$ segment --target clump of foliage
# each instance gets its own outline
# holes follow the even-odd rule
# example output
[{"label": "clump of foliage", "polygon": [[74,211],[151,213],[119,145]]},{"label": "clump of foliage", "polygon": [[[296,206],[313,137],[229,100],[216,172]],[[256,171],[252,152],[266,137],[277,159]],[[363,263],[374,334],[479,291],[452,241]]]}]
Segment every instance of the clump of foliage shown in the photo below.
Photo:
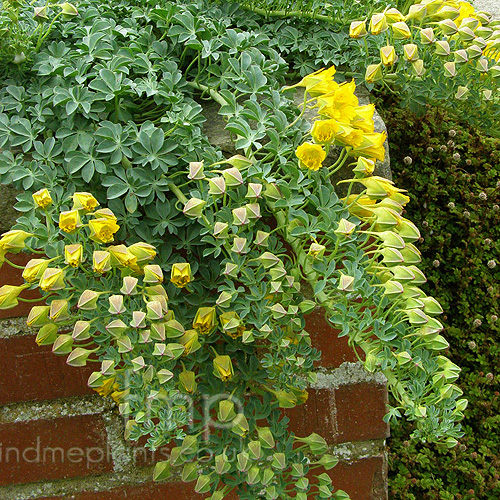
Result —
[{"label": "clump of foliage", "polygon": [[498,429],[500,410],[500,340],[499,267],[500,259],[500,140],[485,137],[470,126],[434,108],[430,108],[424,119],[396,109],[389,96],[386,100],[381,102],[381,109],[390,132],[391,166],[398,184],[409,188],[414,202],[407,206],[408,215],[423,229],[421,246],[428,273],[428,288],[440,301],[447,312],[443,319],[446,334],[450,341],[449,358],[463,369],[459,384],[470,403],[464,422],[465,434],[453,450],[444,450],[436,446],[406,440],[412,425],[394,426],[392,430],[390,489],[392,498],[404,500],[419,499],[499,499],[500,435]]}]

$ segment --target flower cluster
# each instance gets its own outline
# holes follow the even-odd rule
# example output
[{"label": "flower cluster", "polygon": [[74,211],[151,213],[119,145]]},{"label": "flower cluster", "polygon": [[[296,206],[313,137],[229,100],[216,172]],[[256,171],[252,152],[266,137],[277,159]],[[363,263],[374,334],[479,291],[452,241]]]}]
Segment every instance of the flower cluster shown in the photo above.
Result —
[{"label": "flower cluster", "polygon": [[[335,67],[319,71],[305,77],[298,84],[286,88],[304,87],[305,93],[304,111],[307,104],[318,112],[320,119],[315,121],[310,133],[314,142],[306,142],[297,148],[296,153],[301,166],[314,171],[320,168],[328,153],[329,148],[333,145],[343,147],[347,155],[359,158],[360,168],[366,168],[368,173],[373,172],[375,160],[383,160],[385,155],[384,143],[386,139],[386,133],[374,133],[374,104],[360,106],[355,92],[356,86],[354,81],[339,84],[334,81]],[[339,166],[336,163],[331,169]],[[308,101],[307,96],[311,97]]]}]

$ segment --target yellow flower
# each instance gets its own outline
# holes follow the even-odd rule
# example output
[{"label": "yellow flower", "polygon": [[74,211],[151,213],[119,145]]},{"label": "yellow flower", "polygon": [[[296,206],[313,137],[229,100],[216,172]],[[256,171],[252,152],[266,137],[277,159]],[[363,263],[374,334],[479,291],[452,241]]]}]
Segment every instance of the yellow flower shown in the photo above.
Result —
[{"label": "yellow flower", "polygon": [[108,396],[110,394],[114,391],[114,387],[115,379],[113,376],[112,378],[104,379],[102,383],[99,387],[95,387],[94,390],[100,395],[104,397]]},{"label": "yellow flower", "polygon": [[25,248],[25,240],[29,237],[33,235],[22,230],[12,230],[2,234],[0,241],[0,249],[8,252],[17,253]]},{"label": "yellow flower", "polygon": [[388,45],[381,48],[380,51],[381,60],[382,64],[386,67],[392,66],[396,61],[397,57],[396,55],[395,48],[392,46]]},{"label": "yellow flower", "polygon": [[319,170],[322,164],[326,157],[326,153],[320,145],[308,143],[304,143],[298,147],[296,151],[296,155],[299,160],[300,165],[314,171]]},{"label": "yellow flower", "polygon": [[89,220],[89,226],[91,230],[90,237],[92,240],[103,243],[108,243],[113,241],[114,235],[120,228],[114,219],[102,218]]},{"label": "yellow flower", "polygon": [[66,245],[64,250],[65,254],[65,263],[72,267],[76,267],[82,262],[83,256],[83,248],[81,244],[73,244],[71,245]]},{"label": "yellow flower", "polygon": [[40,288],[44,291],[58,290],[65,287],[64,278],[64,270],[57,268],[52,268],[48,267],[45,271],[42,276],[39,284]]},{"label": "yellow flower", "polygon": [[0,289],[0,310],[13,308],[18,305],[18,296],[23,290],[29,286],[26,284],[19,286],[3,285]]},{"label": "yellow flower", "polygon": [[191,267],[189,263],[176,263],[172,265],[170,281],[178,288],[184,288],[187,284],[191,282],[193,278],[191,271]]},{"label": "yellow flower", "polygon": [[214,307],[200,307],[197,312],[193,321],[193,327],[198,333],[203,334],[207,334],[211,332],[214,328],[216,324],[216,312]]},{"label": "yellow flower", "polygon": [[294,85],[289,87],[285,87],[285,91],[287,89],[298,87],[305,87],[306,91],[312,96],[317,96],[335,89],[338,85],[333,81],[333,77],[336,71],[335,67],[333,66],[327,69],[322,69],[304,77],[301,81]]},{"label": "yellow flower", "polygon": [[26,282],[31,283],[39,279],[43,274],[47,268],[51,260],[37,259],[31,259],[26,265],[23,271],[22,276]]},{"label": "yellow flower", "polygon": [[78,210],[71,210],[69,211],[65,211],[60,213],[59,220],[59,226],[62,231],[67,233],[71,233],[75,231],[81,224]]},{"label": "yellow flower", "polygon": [[460,27],[463,20],[467,18],[475,18],[475,11],[474,6],[467,2],[459,2],[459,16],[455,19],[455,23],[456,23],[458,27]]},{"label": "yellow flower", "polygon": [[370,133],[374,131],[374,122],[373,118],[375,110],[375,104],[367,104],[369,105],[359,106],[355,108],[355,116],[351,123],[351,126],[362,130],[365,132]]},{"label": "yellow flower", "polygon": [[73,195],[73,209],[82,209],[87,212],[94,210],[99,204],[98,202],[92,194],[85,192],[75,192]]},{"label": "yellow flower", "polygon": [[106,251],[93,251],[93,269],[95,273],[103,274],[111,269],[111,256],[110,252]]},{"label": "yellow flower", "polygon": [[319,113],[325,115],[342,123],[348,123],[354,118],[355,114],[354,108],[359,105],[359,100],[354,94],[356,87],[354,80],[342,83],[336,90],[318,98],[317,105],[319,109]]},{"label": "yellow flower", "polygon": [[336,143],[340,143],[340,144],[345,146],[356,147],[360,146],[363,142],[364,132],[360,129],[356,129],[352,127],[344,125],[341,125],[338,133],[335,138]]},{"label": "yellow flower", "polygon": [[339,129],[339,125],[337,121],[332,119],[326,120],[316,120],[313,125],[311,132],[312,137],[316,143],[323,144],[330,143]]},{"label": "yellow flower", "polygon": [[364,134],[363,141],[360,146],[356,146],[349,154],[356,157],[359,156],[364,156],[369,158],[373,158],[378,160],[383,161],[385,156],[385,151],[384,144],[387,136],[385,132],[383,133],[374,133]]},{"label": "yellow flower", "polygon": [[214,358],[213,362],[214,370],[214,375],[224,381],[230,380],[234,374],[232,362],[230,357],[226,355],[219,355]]},{"label": "yellow flower", "polygon": [[353,21],[350,25],[349,36],[354,39],[362,38],[363,37],[367,35],[366,22],[364,21]]},{"label": "yellow flower", "polygon": [[36,205],[40,208],[44,209],[51,205],[53,201],[47,188],[44,188],[32,194],[32,196],[34,201]]},{"label": "yellow flower", "polygon": [[108,246],[107,249],[111,255],[111,265],[121,267],[128,267],[134,270],[139,270],[137,263],[137,257],[130,252],[128,248],[124,245]]}]

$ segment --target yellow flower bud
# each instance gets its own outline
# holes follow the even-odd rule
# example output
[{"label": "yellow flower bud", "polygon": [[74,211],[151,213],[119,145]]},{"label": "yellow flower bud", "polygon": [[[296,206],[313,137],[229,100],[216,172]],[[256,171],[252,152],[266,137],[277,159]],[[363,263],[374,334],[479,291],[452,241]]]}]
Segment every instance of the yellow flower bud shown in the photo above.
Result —
[{"label": "yellow flower bud", "polygon": [[172,265],[170,281],[178,288],[183,288],[194,279],[191,272],[191,267],[189,263],[176,263]]},{"label": "yellow flower bud", "polygon": [[183,355],[186,356],[198,350],[202,346],[198,340],[198,332],[195,330],[187,330],[182,337],[179,338],[179,343],[183,345],[185,349]]},{"label": "yellow flower bud", "polygon": [[66,334],[62,334],[57,337],[53,345],[52,350],[53,354],[62,355],[68,354],[72,351],[73,339],[70,335]]},{"label": "yellow flower bud", "polygon": [[231,379],[234,374],[232,362],[230,357],[226,355],[219,355],[214,358],[213,362],[214,370],[214,375],[224,381],[232,380]]},{"label": "yellow flower bud", "polygon": [[114,220],[105,218],[98,218],[89,220],[89,226],[91,231],[90,238],[95,241],[102,243],[111,243],[114,239],[114,235],[120,228],[118,224]]},{"label": "yellow flower bud", "polygon": [[457,73],[456,70],[456,66],[454,62],[449,61],[444,64],[444,74],[446,77],[451,78],[455,77]]},{"label": "yellow flower bud", "polygon": [[65,287],[64,276],[64,270],[57,268],[52,268],[48,267],[44,272],[40,280],[39,285],[42,290],[45,291],[59,290]]},{"label": "yellow flower bud", "polygon": [[377,35],[381,33],[386,30],[387,30],[388,26],[387,20],[384,14],[378,13],[379,14],[374,14],[371,18],[369,28],[370,32],[374,35]]},{"label": "yellow flower bud", "polygon": [[313,242],[310,246],[308,253],[309,256],[316,260],[322,260],[326,249],[327,248],[323,245],[316,243]]},{"label": "yellow flower bud", "polygon": [[63,15],[64,16],[70,18],[70,17],[74,17],[78,15],[78,10],[73,4],[66,2],[57,5],[61,8]]},{"label": "yellow flower bud", "polygon": [[44,209],[51,205],[53,201],[49,192],[47,188],[44,188],[32,194],[33,199],[35,203],[39,208]]},{"label": "yellow flower bud", "polygon": [[65,256],[65,263],[72,267],[76,267],[82,262],[83,256],[83,248],[81,244],[73,244],[71,245],[66,245],[64,250]]},{"label": "yellow flower bud", "polygon": [[395,22],[395,23],[391,25],[391,27],[393,31],[395,39],[407,39],[411,38],[411,32],[409,26],[403,21],[399,21],[401,22]]},{"label": "yellow flower bud", "polygon": [[375,65],[373,64],[368,66],[366,70],[365,77],[365,81],[368,83],[373,83],[382,79],[383,76],[382,71],[382,64],[380,63]]},{"label": "yellow flower bud", "polygon": [[397,58],[395,50],[396,49],[392,46],[385,46],[380,49],[381,63],[386,67],[392,66],[395,63]]},{"label": "yellow flower bud", "polygon": [[13,230],[3,233],[0,239],[0,249],[10,252],[15,253],[19,252],[25,248],[25,240],[29,237],[34,235],[21,230]]},{"label": "yellow flower bud", "polygon": [[196,376],[193,371],[183,370],[179,375],[179,382],[180,386],[185,392],[189,394],[193,394],[197,389]]},{"label": "yellow flower bud", "polygon": [[111,270],[111,254],[106,251],[93,251],[93,269],[95,273],[103,274]]},{"label": "yellow flower bud", "polygon": [[69,315],[69,304],[67,300],[61,299],[56,299],[51,302],[50,307],[49,314],[49,318],[53,321],[57,322],[58,321],[63,321],[67,320],[70,316]]},{"label": "yellow flower bud", "polygon": [[391,23],[396,23],[404,21],[405,19],[404,15],[397,9],[395,8],[390,8],[384,12],[388,22]]},{"label": "yellow flower bud", "polygon": [[72,350],[67,359],[66,362],[69,366],[78,367],[86,365],[89,355],[95,351],[79,347],[77,347],[73,350]]},{"label": "yellow flower bud", "polygon": [[313,171],[318,171],[326,157],[326,153],[321,146],[322,145],[307,143],[307,142],[297,147],[295,154],[299,160],[299,166],[307,168]]},{"label": "yellow flower bud", "polygon": [[27,320],[27,325],[31,327],[41,327],[49,322],[48,318],[50,307],[48,306],[34,306],[30,311]]},{"label": "yellow flower bud", "polygon": [[411,63],[413,72],[419,77],[424,75],[426,70],[424,66],[424,61],[421,59],[417,59],[419,60],[414,61]]},{"label": "yellow flower bud", "polygon": [[373,174],[375,167],[375,161],[369,158],[366,158],[362,156],[359,156],[356,163],[356,167],[353,168],[353,172],[359,173],[363,176],[370,176]]},{"label": "yellow flower bud", "polygon": [[197,312],[193,321],[193,328],[199,333],[204,335],[210,333],[215,328],[216,324],[216,312],[214,307],[200,307]]},{"label": "yellow flower bud", "polygon": [[128,251],[131,255],[135,257],[137,264],[141,266],[150,261],[156,256],[157,252],[154,246],[144,242],[138,242],[128,247]]},{"label": "yellow flower bud", "polygon": [[75,192],[73,195],[73,209],[79,210],[81,209],[87,212],[93,211],[99,204],[98,202],[92,194],[85,192]]},{"label": "yellow flower bud", "polygon": [[0,289],[0,310],[15,308],[18,304],[18,296],[23,290],[30,286],[26,284],[19,286],[3,285]]},{"label": "yellow flower bud", "polygon": [[229,311],[220,315],[219,318],[223,331],[228,335],[234,339],[238,338],[244,333],[245,329],[238,314],[234,311]]},{"label": "yellow flower bud", "polygon": [[[34,11],[33,16],[36,21],[40,23],[45,21],[48,20],[47,11],[47,6],[42,6],[44,7],[34,7]],[[45,207],[40,207],[43,208]]]},{"label": "yellow flower bud", "polygon": [[342,291],[350,292],[354,291],[354,284],[355,278],[351,276],[345,275],[341,273],[340,279],[339,280],[339,284],[337,288]]},{"label": "yellow flower bud", "polygon": [[420,39],[422,44],[427,45],[434,43],[435,39],[435,35],[433,29],[431,28],[425,28],[421,30],[420,31]]},{"label": "yellow flower bud", "polygon": [[340,235],[345,237],[349,237],[354,231],[356,227],[356,225],[349,221],[343,218],[339,221],[337,229],[334,232],[335,234]]},{"label": "yellow flower bud", "polygon": [[49,265],[50,260],[40,259],[31,259],[26,265],[23,271],[22,276],[26,282],[31,283],[36,281],[41,278],[41,277]]},{"label": "yellow flower bud", "polygon": [[80,216],[78,210],[71,210],[69,211],[65,211],[60,213],[59,220],[59,228],[64,232],[68,233],[72,233],[77,230],[77,228],[81,226]]},{"label": "yellow flower bud", "polygon": [[128,276],[130,277],[124,277],[123,280],[123,285],[121,289],[120,290],[121,293],[125,295],[133,295],[137,294],[137,289],[138,279],[134,277]]},{"label": "yellow flower bud", "polygon": [[363,37],[367,35],[366,22],[364,21],[353,21],[350,25],[349,36],[354,39],[362,38]]},{"label": "yellow flower bud", "polygon": [[53,323],[48,323],[43,326],[39,331],[36,337],[35,341],[38,346],[45,345],[52,345],[55,341],[57,337],[58,326]]}]

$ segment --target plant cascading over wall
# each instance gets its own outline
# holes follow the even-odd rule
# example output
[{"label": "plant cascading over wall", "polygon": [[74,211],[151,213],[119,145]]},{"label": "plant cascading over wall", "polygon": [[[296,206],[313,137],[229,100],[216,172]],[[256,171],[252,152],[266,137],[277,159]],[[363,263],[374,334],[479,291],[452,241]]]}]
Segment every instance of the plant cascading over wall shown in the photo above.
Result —
[{"label": "plant cascading over wall", "polygon": [[[84,1],[54,22],[57,4],[46,7],[47,20],[26,44],[26,61],[3,82],[0,98],[0,173],[2,180],[26,191],[18,196],[19,224],[0,238],[1,263],[13,266],[9,254],[26,250],[35,254],[22,271],[25,285],[0,287],[0,309],[15,307],[27,289],[40,289],[46,304],[33,306],[27,322],[38,330],[37,341],[74,366],[95,365],[88,384],[104,396],[112,396],[126,420],[126,437],[135,441],[145,435],[152,450],[175,440],[169,460],[156,465],[155,476],[160,481],[179,466],[183,481],[196,481],[196,490],[216,500],[236,489],[240,498],[346,498],[324,471],[337,465],[322,436],[296,436],[289,431],[281,410],[306,402],[308,387],[315,384],[314,364],[321,358],[305,329],[305,316],[320,305],[330,323],[364,352],[363,362],[368,371],[383,371],[395,398],[385,420],[403,417],[415,422],[414,437],[455,446],[466,402],[455,384],[460,369],[439,353],[449,345],[441,335],[440,305],[420,288],[427,280],[419,267],[418,228],[402,214],[409,198],[389,180],[373,175],[376,161],[384,159],[385,134],[374,133],[373,105],[359,106],[354,82],[336,83],[334,66],[307,75],[296,85],[286,86],[288,66],[252,17],[241,29],[241,13],[232,3],[216,6],[202,2],[167,2],[160,7],[125,2],[109,7],[100,2]],[[203,134],[200,97],[217,101],[238,154],[224,156]],[[339,198],[331,176],[346,163],[353,168],[346,197]],[[33,7],[21,6],[18,14],[29,29]],[[309,107],[317,112],[313,127],[302,116]],[[304,91],[299,110],[290,97]],[[333,164],[325,159],[332,148],[339,152]],[[309,483],[311,469],[318,479]]]}]

